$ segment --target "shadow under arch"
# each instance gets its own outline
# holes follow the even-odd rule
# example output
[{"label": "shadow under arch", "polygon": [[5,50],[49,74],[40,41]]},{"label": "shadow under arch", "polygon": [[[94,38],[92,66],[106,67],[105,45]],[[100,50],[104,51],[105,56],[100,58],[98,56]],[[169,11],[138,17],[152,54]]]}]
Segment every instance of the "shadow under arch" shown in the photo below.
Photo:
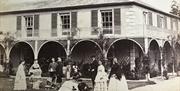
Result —
[{"label": "shadow under arch", "polygon": [[38,61],[40,65],[43,72],[42,76],[43,75],[47,75],[48,74],[48,70],[49,64],[50,63],[52,58],[55,58],[56,61],[58,57],[62,58],[62,60],[63,62],[66,58],[66,54],[67,56],[65,48],[64,49],[63,45],[56,41],[48,41],[44,43],[40,46],[40,47],[38,51]]},{"label": "shadow under arch", "polygon": [[161,74],[161,67],[160,63],[161,65],[161,60],[160,55],[161,57],[160,52],[160,47],[157,41],[158,40],[152,39],[154,40],[151,40],[149,45],[148,52],[148,56],[150,60],[149,62],[150,72],[150,77],[155,77]]},{"label": "shadow under arch", "polygon": [[28,43],[23,41],[19,41],[21,42],[17,42],[10,50],[9,57],[9,63],[11,67],[9,68],[11,68],[10,71],[11,74],[15,74],[18,66],[21,61],[24,60],[26,64],[26,69],[28,70],[33,63],[34,61],[34,54],[33,47]]},{"label": "shadow under arch", "polygon": [[80,68],[80,70],[82,74],[83,77],[89,77],[91,75],[88,69],[89,69],[90,65],[89,65],[92,61],[91,57],[94,56],[96,57],[96,60],[101,60],[102,56],[102,50],[98,43],[94,42],[96,41],[90,40],[82,40],[78,42],[72,47],[71,51],[71,55],[70,55],[73,62],[77,64]]},{"label": "shadow under arch", "polygon": [[111,44],[107,51],[107,58],[108,58],[110,62],[108,62],[112,64],[112,61],[115,56],[118,60],[119,65],[120,64],[123,69],[122,71],[125,75],[127,79],[135,79],[132,76],[131,72],[132,70],[137,71],[141,66],[141,64],[143,57],[144,52],[142,47],[141,47],[139,43],[131,39],[118,39],[116,40],[112,43]]},{"label": "shadow under arch", "polygon": [[0,64],[3,65],[5,63],[7,54],[6,53],[4,46],[1,44],[0,45]]}]

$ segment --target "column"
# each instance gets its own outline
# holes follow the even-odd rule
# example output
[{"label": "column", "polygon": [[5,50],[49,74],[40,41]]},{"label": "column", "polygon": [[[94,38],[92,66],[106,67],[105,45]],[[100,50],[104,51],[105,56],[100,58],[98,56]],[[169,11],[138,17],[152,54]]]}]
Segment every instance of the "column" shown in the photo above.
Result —
[{"label": "column", "polygon": [[34,58],[35,60],[38,59],[38,40],[35,40],[35,44],[34,53]]},{"label": "column", "polygon": [[130,70],[135,70],[135,48],[134,44],[132,44],[132,48],[130,50]]},{"label": "column", "polygon": [[144,40],[144,45],[145,51],[144,49],[146,55],[148,53],[149,45],[148,38],[145,37]]},{"label": "column", "polygon": [[161,73],[162,78],[163,76],[163,69],[164,71],[163,62],[163,47],[160,47],[160,61],[161,71],[160,69]]},{"label": "column", "polygon": [[70,52],[70,40],[68,38],[67,43],[67,60],[69,58]]}]

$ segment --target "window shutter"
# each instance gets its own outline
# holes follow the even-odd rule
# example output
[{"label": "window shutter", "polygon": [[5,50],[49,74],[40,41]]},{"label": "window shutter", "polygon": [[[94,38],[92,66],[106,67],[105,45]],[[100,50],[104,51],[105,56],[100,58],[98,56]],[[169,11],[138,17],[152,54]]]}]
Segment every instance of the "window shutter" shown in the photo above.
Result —
[{"label": "window shutter", "polygon": [[157,15],[157,27],[161,28],[160,27],[160,17],[161,16]]},{"label": "window shutter", "polygon": [[17,24],[16,28],[17,30],[21,30],[21,20],[22,20],[21,16],[17,16],[17,20],[16,24]]},{"label": "window shutter", "polygon": [[164,16],[164,28],[168,29],[167,28],[167,18],[168,17]]},{"label": "window shutter", "polygon": [[173,19],[171,17],[170,21],[171,25],[171,30],[173,30]]},{"label": "window shutter", "polygon": [[121,32],[121,9],[119,8],[115,9],[114,10],[114,33],[116,34],[120,34]]},{"label": "window shutter", "polygon": [[150,12],[148,13],[149,19],[149,25],[153,25],[152,13]]},{"label": "window shutter", "polygon": [[91,33],[93,34],[91,35],[95,35],[98,34],[98,29],[97,31],[98,23],[98,10],[92,10],[91,13],[91,26],[93,29]]},{"label": "window shutter", "polygon": [[35,30],[39,30],[39,15],[34,15],[34,28]]},{"label": "window shutter", "polygon": [[72,30],[71,30],[73,35],[76,35],[76,30],[75,30],[77,27],[77,12],[71,12],[71,26]]},{"label": "window shutter", "polygon": [[52,13],[51,18],[51,28],[53,29],[57,29],[57,13]]},{"label": "window shutter", "polygon": [[38,36],[39,34],[39,15],[34,15],[34,36]]},{"label": "window shutter", "polygon": [[52,28],[51,35],[53,36],[57,36],[57,13],[52,13],[51,18],[51,30]]},{"label": "window shutter", "polygon": [[91,26],[94,27],[98,27],[98,11],[96,10],[92,10],[91,13]]}]

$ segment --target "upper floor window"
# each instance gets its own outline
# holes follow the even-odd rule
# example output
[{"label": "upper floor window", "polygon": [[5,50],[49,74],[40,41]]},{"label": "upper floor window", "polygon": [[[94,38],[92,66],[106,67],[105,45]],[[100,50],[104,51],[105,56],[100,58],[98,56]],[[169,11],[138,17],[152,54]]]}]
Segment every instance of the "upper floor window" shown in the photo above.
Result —
[{"label": "upper floor window", "polygon": [[167,28],[167,18],[168,17],[164,16],[164,28],[168,29]]},{"label": "upper floor window", "polygon": [[153,25],[153,17],[152,12],[148,12],[144,11],[143,14],[144,14],[145,24],[152,25]]},{"label": "upper floor window", "polygon": [[157,15],[157,27],[162,28],[163,26],[163,17],[159,15]]},{"label": "upper floor window", "polygon": [[66,29],[70,29],[70,14],[68,13],[60,13],[61,22],[61,26],[63,30]]},{"label": "upper floor window", "polygon": [[27,16],[25,16],[25,27],[27,31],[27,37],[29,37],[33,36],[33,29],[34,21],[34,17],[31,15]]},{"label": "upper floor window", "polygon": [[177,30],[178,28],[178,23],[177,19],[171,18],[170,20],[171,26],[171,30]]},{"label": "upper floor window", "polygon": [[33,24],[34,17],[32,16],[25,16],[25,25],[27,30],[32,30],[33,28],[34,22]]},{"label": "upper floor window", "polygon": [[38,36],[39,36],[39,15],[26,15],[28,16],[24,16],[25,20],[25,26],[27,37]]},{"label": "upper floor window", "polygon": [[102,19],[102,23],[103,33],[106,34],[112,34],[112,24],[113,26],[112,21],[112,10],[103,10],[101,11]]},{"label": "upper floor window", "polygon": [[148,23],[149,25],[153,25],[153,19],[152,12],[148,12]]}]

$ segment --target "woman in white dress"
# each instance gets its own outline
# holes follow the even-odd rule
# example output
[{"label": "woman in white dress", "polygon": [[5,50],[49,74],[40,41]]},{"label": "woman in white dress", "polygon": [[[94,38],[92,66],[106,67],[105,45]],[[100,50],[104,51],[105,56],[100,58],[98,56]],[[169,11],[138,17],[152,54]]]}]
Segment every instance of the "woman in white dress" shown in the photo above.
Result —
[{"label": "woman in white dress", "polygon": [[35,60],[33,65],[30,67],[29,72],[29,74],[32,76],[30,76],[32,80],[33,88],[34,89],[39,89],[40,80],[42,71],[39,65],[37,60]]},{"label": "woman in white dress", "polygon": [[95,80],[95,84],[94,91],[107,91],[107,79],[108,81],[107,72],[106,74],[105,70],[104,66],[103,66],[101,61],[98,62],[99,64],[96,77]]},{"label": "woman in white dress", "polygon": [[122,73],[121,68],[118,63],[116,58],[114,58],[113,61],[113,63],[109,77],[110,79],[108,89],[108,91],[128,91],[128,89],[127,82],[125,77]]},{"label": "woman in white dress", "polygon": [[16,73],[15,81],[14,86],[14,90],[26,90],[27,88],[26,78],[24,68],[25,61],[22,61],[20,65],[19,64],[18,69]]}]

